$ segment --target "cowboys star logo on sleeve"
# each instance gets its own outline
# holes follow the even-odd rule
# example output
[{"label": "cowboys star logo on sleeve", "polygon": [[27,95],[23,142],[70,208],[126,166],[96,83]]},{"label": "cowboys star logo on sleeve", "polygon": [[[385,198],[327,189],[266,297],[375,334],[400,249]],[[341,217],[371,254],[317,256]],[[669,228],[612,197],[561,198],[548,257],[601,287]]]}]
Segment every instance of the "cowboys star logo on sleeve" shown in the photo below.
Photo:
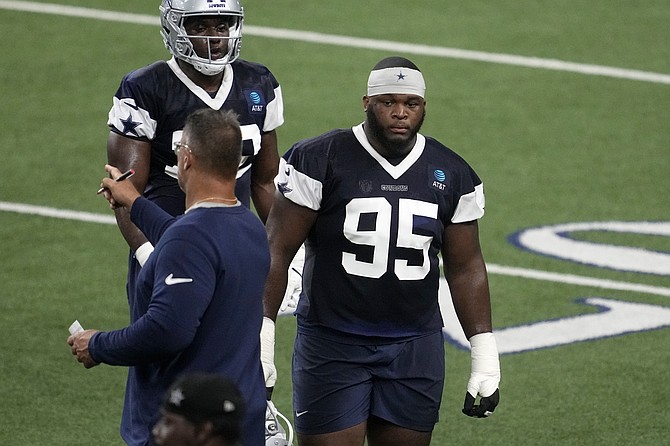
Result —
[{"label": "cowboys star logo on sleeve", "polygon": [[154,138],[157,125],[156,121],[152,119],[148,111],[137,105],[134,99],[130,98],[125,98],[121,99],[114,97],[114,102],[109,114],[108,124],[116,130],[120,134],[133,137],[152,139]]}]

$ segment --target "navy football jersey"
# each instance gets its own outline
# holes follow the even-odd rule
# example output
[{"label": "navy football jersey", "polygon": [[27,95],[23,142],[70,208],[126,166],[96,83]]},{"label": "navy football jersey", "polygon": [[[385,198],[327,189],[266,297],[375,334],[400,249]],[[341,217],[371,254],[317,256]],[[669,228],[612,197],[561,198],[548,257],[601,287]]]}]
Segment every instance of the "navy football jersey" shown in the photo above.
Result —
[{"label": "navy football jersey", "polygon": [[174,57],[168,61],[159,61],[128,74],[124,77],[113,99],[113,105],[109,113],[108,125],[112,131],[127,137],[148,141],[152,143],[150,176],[144,195],[151,200],[158,201],[163,208],[174,215],[184,213],[184,197],[176,181],[176,157],[173,152],[173,143],[180,141],[186,117],[195,110],[205,108],[232,110],[238,115],[243,137],[243,155],[238,174],[237,196],[248,208],[250,200],[249,171],[254,156],[261,149],[261,133],[274,130],[283,123],[283,100],[279,83],[268,69],[262,65],[239,59],[226,67],[221,87],[214,97],[191,81],[179,67]]},{"label": "navy football jersey", "polygon": [[442,320],[438,305],[439,261],[443,232],[446,225],[479,219],[484,213],[483,185],[476,173],[460,156],[434,139],[418,134],[415,146],[399,164],[394,165],[377,153],[368,142],[362,124],[350,129],[340,129],[294,144],[276,179],[276,185],[287,199],[318,212],[318,216],[305,244],[306,249],[303,290],[296,313],[301,330],[325,326],[327,333],[361,336],[396,338],[417,336],[441,330]]}]

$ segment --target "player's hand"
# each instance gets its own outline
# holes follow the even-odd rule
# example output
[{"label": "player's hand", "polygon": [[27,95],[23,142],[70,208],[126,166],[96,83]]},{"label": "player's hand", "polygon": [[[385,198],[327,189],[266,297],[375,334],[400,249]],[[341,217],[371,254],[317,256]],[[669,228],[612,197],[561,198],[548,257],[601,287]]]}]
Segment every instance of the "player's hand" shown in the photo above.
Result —
[{"label": "player's hand", "polygon": [[276,377],[277,373],[274,361],[275,333],[275,323],[269,317],[264,317],[260,334],[261,352],[261,361],[266,387],[269,388],[268,395],[271,395],[271,388],[273,388],[276,382]]},{"label": "player's hand", "polygon": [[[471,373],[464,402],[463,413],[469,416],[481,418],[491,416],[499,402],[499,392],[500,372],[499,357],[495,340],[493,333],[481,333],[470,337],[471,349]],[[474,404],[479,395],[479,404]]]},{"label": "player's hand", "polygon": [[462,411],[465,415],[478,418],[484,418],[489,416],[493,413],[499,402],[499,389],[496,389],[492,395],[488,397],[480,397],[479,404],[475,404],[476,398],[472,396],[469,392],[466,392],[464,404]]}]

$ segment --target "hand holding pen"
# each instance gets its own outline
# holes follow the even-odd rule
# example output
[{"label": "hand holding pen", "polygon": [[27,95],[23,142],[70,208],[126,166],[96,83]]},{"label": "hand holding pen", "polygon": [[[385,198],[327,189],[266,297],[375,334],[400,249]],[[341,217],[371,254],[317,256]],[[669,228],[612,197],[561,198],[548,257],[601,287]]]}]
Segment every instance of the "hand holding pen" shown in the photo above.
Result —
[{"label": "hand holding pen", "polygon": [[109,202],[112,209],[120,207],[125,207],[130,208],[135,200],[140,194],[132,183],[124,180],[129,178],[135,173],[133,169],[128,170],[127,172],[123,173],[116,167],[109,165],[105,165],[105,169],[109,174],[111,178],[102,178],[101,186],[97,193],[102,194]]},{"label": "hand holding pen", "polygon": [[[114,180],[117,182],[119,182],[131,177],[136,172],[132,169],[129,169],[129,170],[125,172],[119,176]],[[96,194],[100,194],[104,192],[105,188],[101,185]]]}]

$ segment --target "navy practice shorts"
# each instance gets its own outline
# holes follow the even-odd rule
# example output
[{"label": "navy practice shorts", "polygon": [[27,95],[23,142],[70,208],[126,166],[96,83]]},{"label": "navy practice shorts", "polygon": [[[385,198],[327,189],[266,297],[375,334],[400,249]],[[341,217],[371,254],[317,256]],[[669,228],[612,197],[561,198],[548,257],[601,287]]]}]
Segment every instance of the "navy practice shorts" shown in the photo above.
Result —
[{"label": "navy practice shorts", "polygon": [[419,338],[394,344],[376,345],[351,345],[323,338],[297,333],[293,356],[293,398],[294,422],[297,432],[308,435],[336,432],[356,425],[366,420],[372,415],[408,429],[427,432],[432,431],[438,418],[443,389],[445,368],[444,357],[444,343],[442,333],[439,332]]}]

